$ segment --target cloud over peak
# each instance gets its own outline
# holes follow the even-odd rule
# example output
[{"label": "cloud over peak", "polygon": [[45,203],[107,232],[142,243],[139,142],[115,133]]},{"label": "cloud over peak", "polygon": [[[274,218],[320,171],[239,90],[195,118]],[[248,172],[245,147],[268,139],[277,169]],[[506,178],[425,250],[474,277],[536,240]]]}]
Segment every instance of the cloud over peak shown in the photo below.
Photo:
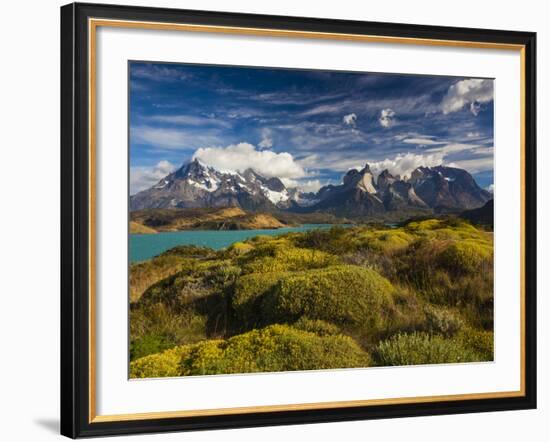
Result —
[{"label": "cloud over peak", "polygon": [[168,161],[162,160],[152,167],[132,167],[130,175],[130,194],[132,195],[140,191],[148,188],[154,185],[160,180],[175,170],[175,166]]},{"label": "cloud over peak", "polygon": [[408,152],[406,153],[397,155],[393,158],[387,158],[383,160],[374,162],[369,162],[369,166],[374,173],[378,174],[386,169],[393,175],[410,176],[411,172],[420,166],[431,167],[441,165],[443,161],[444,155],[440,153],[424,154],[417,154]]},{"label": "cloud over peak", "polygon": [[442,113],[447,114],[461,110],[465,105],[469,104],[470,111],[477,116],[481,110],[481,105],[493,101],[493,81],[485,79],[465,79],[457,82],[450,86],[441,103]]},{"label": "cloud over peak", "polygon": [[242,172],[250,167],[262,175],[268,177],[277,177],[283,179],[292,179],[301,178],[306,176],[306,171],[296,162],[291,154],[286,152],[276,153],[270,150],[257,150],[255,146],[249,143],[243,142],[231,145],[224,147],[206,147],[197,149],[193,156],[206,164],[221,170],[229,170]]}]

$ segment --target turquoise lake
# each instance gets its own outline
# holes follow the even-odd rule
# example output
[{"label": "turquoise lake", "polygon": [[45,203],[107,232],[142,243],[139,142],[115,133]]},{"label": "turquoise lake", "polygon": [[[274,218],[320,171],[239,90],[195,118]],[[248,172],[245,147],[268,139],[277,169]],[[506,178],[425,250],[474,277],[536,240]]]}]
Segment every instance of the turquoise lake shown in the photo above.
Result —
[{"label": "turquoise lake", "polygon": [[164,232],[153,234],[131,234],[129,240],[129,254],[131,263],[149,259],[169,249],[179,245],[195,245],[209,247],[213,249],[221,249],[227,247],[235,242],[244,240],[259,235],[277,235],[289,232],[301,232],[314,229],[320,229],[329,228],[333,225],[327,224],[306,224],[296,227],[290,227],[275,229],[222,231],[204,230],[206,231],[195,230],[172,232]]}]

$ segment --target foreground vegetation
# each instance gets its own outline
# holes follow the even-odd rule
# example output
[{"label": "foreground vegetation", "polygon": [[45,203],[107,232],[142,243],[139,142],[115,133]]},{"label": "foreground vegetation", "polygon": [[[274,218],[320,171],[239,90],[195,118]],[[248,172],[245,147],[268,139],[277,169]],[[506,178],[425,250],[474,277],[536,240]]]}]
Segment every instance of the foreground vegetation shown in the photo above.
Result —
[{"label": "foreground vegetation", "polygon": [[176,247],[148,261],[131,265],[130,368],[131,377],[150,377],[398,365],[489,361],[493,359],[493,234],[458,219],[412,221],[398,228],[367,226],[341,227],[275,236],[258,236],[220,251],[192,246]]}]

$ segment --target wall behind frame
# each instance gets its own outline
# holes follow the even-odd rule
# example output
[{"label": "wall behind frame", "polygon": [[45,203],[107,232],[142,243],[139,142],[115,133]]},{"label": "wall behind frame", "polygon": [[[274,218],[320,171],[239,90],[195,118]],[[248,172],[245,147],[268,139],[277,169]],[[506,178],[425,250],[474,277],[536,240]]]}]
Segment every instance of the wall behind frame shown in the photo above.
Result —
[{"label": "wall behind frame", "polygon": [[[0,410],[5,417],[0,426],[0,437],[7,440],[58,440],[59,304],[59,7],[66,2],[55,0],[30,0],[25,2],[10,2],[4,6],[1,32],[2,64],[0,71],[1,120],[0,183],[2,209],[0,219],[0,285],[2,316],[0,327],[2,362],[0,366]],[[334,18],[534,31],[538,31],[538,112],[539,226],[550,220],[550,207],[544,197],[550,187],[550,178],[542,173],[550,163],[549,153],[541,148],[550,143],[550,136],[542,130],[542,122],[548,120],[545,104],[550,102],[550,90],[542,80],[548,76],[550,62],[543,56],[550,46],[550,34],[546,29],[544,2],[491,1],[465,0],[454,3],[427,1],[360,2],[349,0],[334,2],[298,2],[290,0],[263,2],[248,0],[148,0],[144,1],[118,0],[123,4]],[[548,284],[543,278],[543,263],[550,258],[550,240],[545,230],[539,229],[539,250],[539,410],[529,411],[449,416],[193,433],[125,437],[126,441],[213,441],[223,438],[227,442],[298,440],[331,441],[340,439],[361,440],[365,438],[430,442],[476,440],[516,441],[528,437],[536,442],[550,432],[550,386],[543,373],[549,370],[549,354],[541,345],[550,338],[550,322],[540,320],[550,305],[543,295]]]}]

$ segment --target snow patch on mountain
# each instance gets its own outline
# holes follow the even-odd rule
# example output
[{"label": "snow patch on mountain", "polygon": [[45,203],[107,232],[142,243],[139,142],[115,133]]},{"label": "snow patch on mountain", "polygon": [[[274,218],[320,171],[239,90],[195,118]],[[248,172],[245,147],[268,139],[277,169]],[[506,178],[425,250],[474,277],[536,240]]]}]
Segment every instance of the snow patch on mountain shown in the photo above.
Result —
[{"label": "snow patch on mountain", "polygon": [[165,179],[161,180],[157,185],[154,186],[155,189],[161,189],[165,187],[169,184],[169,181]]},{"label": "snow patch on mountain", "polygon": [[213,192],[217,190],[218,186],[219,180],[202,180],[198,182],[190,178],[187,178],[187,182],[191,185],[197,188],[204,190],[208,192]]},{"label": "snow patch on mountain", "polygon": [[277,205],[281,203],[285,202],[289,200],[289,195],[287,190],[280,191],[280,192],[272,190],[263,185],[261,187],[263,193],[273,204]]},{"label": "snow patch on mountain", "polygon": [[150,188],[130,197],[130,210],[154,208],[170,208],[235,206],[254,211],[293,210],[312,212],[319,211],[348,216],[366,216],[410,208],[415,209],[456,209],[480,207],[493,195],[480,188],[470,174],[462,169],[441,166],[416,168],[409,179],[403,179],[398,175],[393,176],[385,169],[376,177],[367,163],[362,170],[352,169],[345,174],[340,185],[329,184],[315,192],[305,192],[295,187],[286,187],[283,181],[276,177],[266,178],[252,169],[247,169],[241,172],[229,170],[219,170],[196,159],[171,173]]}]

